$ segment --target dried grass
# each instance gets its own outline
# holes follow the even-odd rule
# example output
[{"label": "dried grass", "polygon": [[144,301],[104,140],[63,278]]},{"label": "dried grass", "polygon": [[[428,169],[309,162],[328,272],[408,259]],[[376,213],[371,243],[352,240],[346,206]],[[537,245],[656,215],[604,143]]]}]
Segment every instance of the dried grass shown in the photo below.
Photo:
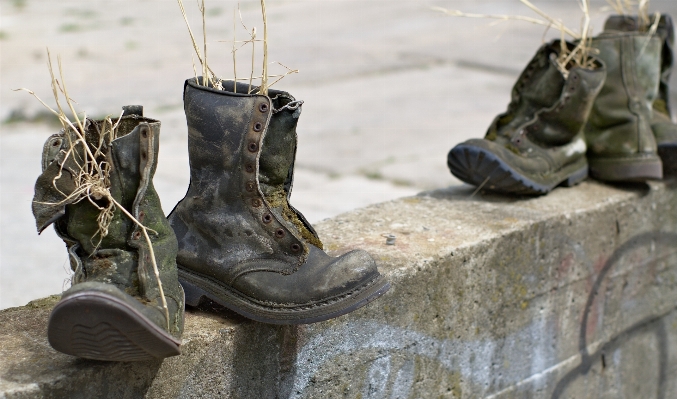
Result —
[{"label": "dried grass", "polygon": [[[60,81],[55,78],[49,49],[47,50],[48,66],[51,78],[51,85],[57,110],[53,109],[31,90],[25,88],[15,89],[15,91],[26,91],[37,99],[44,107],[58,118],[63,128],[64,136],[68,141],[68,150],[64,151],[60,170],[52,183],[54,188],[65,197],[58,203],[40,203],[44,205],[58,206],[66,204],[75,204],[86,200],[98,210],[97,221],[97,230],[91,238],[93,245],[96,236],[99,241],[94,245],[96,249],[108,234],[109,227],[114,217],[114,213],[117,208],[142,230],[150,252],[154,273],[157,280],[168,328],[169,330],[169,316],[167,304],[160,278],[152,243],[148,234],[149,230],[156,234],[157,232],[143,225],[131,214],[112,196],[110,178],[111,165],[107,160],[102,149],[111,142],[117,138],[117,129],[122,113],[114,124],[109,116],[104,119],[100,128],[96,123],[88,121],[85,113],[81,119],[74,106],[75,101],[69,96],[66,86],[60,57],[57,57]],[[72,193],[65,193],[59,190],[57,182],[63,175],[64,169],[68,159],[72,159],[72,164],[76,165],[75,169],[68,167],[67,172],[74,177],[74,189]],[[99,139],[96,147],[86,141],[86,131],[90,122],[97,131]],[[63,97],[74,121],[67,116],[61,104],[61,97]]]},{"label": "dried grass", "polygon": [[[285,77],[291,74],[298,73],[297,69],[290,68],[278,62],[269,62],[268,55],[268,30],[265,0],[260,0],[263,25],[263,39],[258,39],[256,28],[249,28],[244,24],[239,5],[237,10],[240,20],[240,24],[250,38],[246,40],[237,40],[237,33],[236,13],[233,14],[233,41],[222,40],[218,42],[232,43],[231,49],[233,68],[233,82],[249,81],[247,93],[268,95],[268,89]],[[217,76],[207,64],[207,44],[204,0],[199,0],[198,7],[202,17],[203,29],[203,52],[201,53],[189,24],[182,0],[177,0],[186,24],[194,49],[202,68],[202,73],[206,80],[201,83],[206,86],[211,86],[218,89],[222,89],[222,79]],[[237,71],[237,51],[251,44],[251,61],[249,78],[238,78]],[[255,76],[256,50],[256,43],[262,43],[262,70],[260,75]],[[277,64],[285,68],[285,72],[278,74],[269,74],[269,64]],[[253,82],[260,79],[261,83],[257,88]],[[271,83],[269,78],[279,78]],[[197,78],[196,68],[194,67],[196,78]],[[237,92],[236,86],[233,91]]]},{"label": "dried grass", "polygon": [[[202,15],[203,31],[203,38],[204,58],[200,51],[189,23],[185,9],[182,0],[177,0],[185,22],[196,54],[201,65],[203,79],[206,79],[208,83],[202,82],[205,86],[211,85],[213,87],[217,88],[221,86],[221,81],[209,67],[207,61],[206,55],[207,51],[206,31],[205,10],[204,0],[197,4]],[[197,83],[200,84],[199,80]]]},{"label": "dried grass", "polygon": [[263,46],[263,65],[262,72],[261,85],[259,90],[259,94],[268,96],[268,49],[267,47],[268,41],[267,20],[265,4],[265,0],[261,0],[261,6],[263,22],[264,31]]},{"label": "dried grass", "polygon": [[[534,12],[539,15],[542,19],[525,16],[481,14],[471,14],[462,12],[458,10],[450,10],[440,7],[433,7],[432,9],[451,16],[460,17],[491,19],[496,19],[505,21],[512,20],[522,21],[544,26],[548,28],[553,27],[560,31],[561,37],[561,50],[557,62],[558,68],[565,78],[568,77],[568,71],[573,67],[580,67],[588,69],[594,69],[596,65],[592,57],[594,50],[590,47],[591,39],[590,12],[589,0],[578,0],[583,16],[582,25],[579,33],[565,26],[561,20],[552,17],[537,7],[528,0],[520,0],[521,3]],[[566,45],[564,36],[568,36],[577,41],[577,44],[571,51]]]},{"label": "dried grass", "polygon": [[649,10],[650,0],[606,0],[610,6],[618,15],[637,15],[639,31],[654,34],[657,28],[657,24],[660,17],[660,13],[655,13],[652,20]]},{"label": "dried grass", "polygon": [[613,11],[620,15],[637,15],[637,27],[639,32],[647,33],[647,39],[639,54],[640,57],[646,49],[650,42],[650,39],[656,34],[661,16],[659,11],[650,16],[648,11],[650,0],[606,0]]}]

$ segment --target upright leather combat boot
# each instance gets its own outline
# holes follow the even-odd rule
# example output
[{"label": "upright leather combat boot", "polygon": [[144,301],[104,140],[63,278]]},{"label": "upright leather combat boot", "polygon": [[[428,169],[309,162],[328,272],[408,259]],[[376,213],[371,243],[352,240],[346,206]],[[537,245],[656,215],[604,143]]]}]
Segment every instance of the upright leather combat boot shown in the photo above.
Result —
[{"label": "upright leather combat boot", "polygon": [[[658,90],[658,96],[653,103],[651,126],[657,145],[657,150],[663,165],[663,176],[677,176],[677,125],[673,121],[669,90],[669,83],[674,61],[674,25],[671,17],[664,13],[659,20],[656,32],[662,43],[660,59],[660,78]],[[619,15],[608,17],[604,29],[606,31],[637,32],[641,30],[636,16]]]},{"label": "upright leather combat boot", "polygon": [[[125,208],[114,207],[106,235],[102,236],[100,220],[101,210],[109,205],[108,197],[94,193],[87,197],[73,196],[82,186],[79,181],[85,157],[85,147],[74,131],[70,130],[53,135],[45,143],[42,160],[43,172],[36,181],[33,211],[39,233],[51,224],[66,244],[73,272],[71,288],[64,292],[60,301],[51,312],[48,327],[48,339],[54,349],[67,354],[90,359],[120,361],[139,361],[178,355],[184,315],[184,293],[178,281],[175,259],[177,250],[176,238],[163,212],[152,182],[157,163],[160,121],[142,117],[142,107],[129,106],[120,120],[114,138],[104,132],[103,121],[85,120],[86,144],[101,168],[111,167],[107,178],[111,197]],[[149,247],[141,228],[126,214],[128,213],[148,229]],[[153,258],[158,266],[159,281],[153,266]]]},{"label": "upright leather combat boot", "polygon": [[654,102],[658,99],[661,70],[661,55],[663,43],[659,36],[637,31],[620,31],[608,29],[593,39],[590,45],[598,51],[598,56],[607,66],[607,77],[603,87],[594,104],[585,132],[588,149],[588,161],[590,165],[590,175],[597,179],[612,182],[631,181],[643,181],[662,178],[662,164],[657,152],[656,140],[652,128],[654,117]]},{"label": "upright leather combat boot", "polygon": [[222,81],[223,90],[203,86],[195,79],[188,79],[184,87],[184,103],[189,135],[190,184],[185,198],[178,203],[168,218],[179,240],[178,264],[180,281],[185,288],[187,305],[197,306],[202,298],[208,298],[251,319],[273,324],[296,324],[317,322],[347,313],[364,305],[387,291],[390,284],[379,273],[375,263],[365,251],[355,250],[336,258],[327,256],[315,231],[300,213],[289,204],[297,139],[295,131],[302,103],[284,91],[270,90],[268,96],[247,94],[248,85]]},{"label": "upright leather combat boot", "polygon": [[[562,44],[558,39],[542,46],[524,70],[513,88],[511,101],[506,112],[496,117],[490,126],[484,139],[472,139],[455,146],[448,154],[448,165],[452,174],[464,182],[498,192],[521,194],[545,194],[560,184],[571,186],[586,178],[588,173],[588,167],[585,156],[586,148],[583,132],[592,104],[604,81],[605,71],[603,64],[595,60],[593,69],[570,66],[566,78],[555,63],[562,50]],[[573,44],[565,43],[569,50],[574,48]]]}]

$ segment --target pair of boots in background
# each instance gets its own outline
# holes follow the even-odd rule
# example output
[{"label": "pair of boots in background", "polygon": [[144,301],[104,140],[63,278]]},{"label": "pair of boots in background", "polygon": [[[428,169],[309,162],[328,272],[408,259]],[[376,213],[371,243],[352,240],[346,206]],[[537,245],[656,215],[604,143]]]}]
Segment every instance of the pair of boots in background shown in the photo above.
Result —
[{"label": "pair of boots in background", "polygon": [[[677,127],[671,119],[668,84],[673,62],[674,27],[670,15],[662,15],[653,33],[650,26],[641,26],[637,17],[613,16],[607,20],[603,33],[591,40],[591,62],[589,67],[572,66],[564,74],[555,62],[562,51],[562,43],[557,40],[542,46],[523,72],[513,88],[511,101],[506,112],[495,118],[484,139],[472,139],[453,147],[448,156],[448,165],[452,174],[467,183],[498,192],[521,194],[546,194],[558,185],[571,186],[583,180],[589,175],[596,179],[609,182],[640,182],[677,174]],[[572,50],[576,45],[566,42],[567,49]]]},{"label": "pair of boots in background", "polygon": [[[222,81],[223,88],[214,88],[197,78],[187,80],[184,86],[184,104],[189,134],[190,185],[186,195],[166,219],[152,181],[157,164],[160,122],[143,116],[141,106],[127,106],[112,131],[105,121],[86,120],[82,136],[67,129],[47,139],[42,157],[43,172],[36,182],[33,210],[40,233],[51,224],[66,244],[73,272],[72,283],[50,315],[47,336],[52,347],[66,354],[98,360],[133,361],[179,355],[184,319],[184,302],[195,307],[206,297],[253,320],[277,324],[297,324],[321,321],[353,311],[388,291],[390,283],[379,273],[374,261],[365,251],[355,250],[335,258],[327,255],[316,232],[303,216],[289,204],[297,142],[296,127],[302,103],[283,91],[270,90],[268,96],[247,94],[248,85]],[[84,186],[82,162],[88,156],[104,171],[111,197],[89,193],[85,196],[74,194]]]}]

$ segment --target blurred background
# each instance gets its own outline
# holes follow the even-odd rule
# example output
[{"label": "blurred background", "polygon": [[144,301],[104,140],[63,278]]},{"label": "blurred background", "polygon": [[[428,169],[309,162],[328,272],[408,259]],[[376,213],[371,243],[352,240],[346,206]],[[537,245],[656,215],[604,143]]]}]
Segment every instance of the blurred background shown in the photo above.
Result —
[{"label": "blurred background", "polygon": [[[471,137],[481,137],[495,115],[505,110],[514,81],[544,40],[561,36],[557,30],[524,22],[450,17],[430,9],[436,6],[483,14],[536,15],[517,0],[429,0],[267,0],[269,62],[280,62],[301,73],[288,76],[273,86],[305,101],[298,127],[299,142],[292,202],[312,223],[369,204],[415,194],[424,190],[462,184],[447,171],[446,154],[452,146]],[[176,0],[0,0],[0,309],[23,305],[31,300],[67,289],[70,273],[65,247],[50,227],[38,237],[30,207],[44,141],[59,129],[58,121],[30,94],[11,90],[26,87],[53,106],[46,52],[48,46],[56,63],[56,54],[61,56],[65,82],[78,110],[94,117],[119,114],[121,105],[143,104],[146,116],[162,120],[159,166],[154,181],[167,214],[184,195],[189,181],[185,119],[182,108],[183,81],[194,76],[192,60],[198,61]],[[233,78],[232,40],[246,40],[253,27],[261,39],[263,32],[259,0],[205,0],[209,66],[224,79]],[[533,0],[534,4],[575,31],[580,30],[582,15],[577,0]],[[591,1],[593,34],[599,33],[607,16],[612,13],[604,0]],[[201,16],[195,1],[184,0],[190,24],[200,46],[202,37]],[[237,77],[248,76],[251,70],[251,45],[236,51]],[[651,0],[651,10],[677,14],[676,0]],[[262,59],[260,49],[255,54],[255,73],[260,75]],[[272,63],[270,73],[285,73],[285,68]]]}]

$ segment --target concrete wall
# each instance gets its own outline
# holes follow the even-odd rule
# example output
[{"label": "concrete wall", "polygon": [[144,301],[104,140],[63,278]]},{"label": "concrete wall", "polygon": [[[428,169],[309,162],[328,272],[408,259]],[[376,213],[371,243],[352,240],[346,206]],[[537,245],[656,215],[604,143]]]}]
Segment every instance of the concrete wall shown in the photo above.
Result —
[{"label": "concrete wall", "polygon": [[[378,260],[380,269],[391,279],[393,288],[380,299],[355,312],[333,320],[306,326],[282,327],[253,323],[227,312],[220,315],[208,310],[187,313],[183,355],[160,362],[129,364],[104,363],[71,358],[51,350],[45,339],[46,318],[55,298],[0,312],[0,398],[326,398],[677,398],[677,187],[674,183],[613,187],[589,182],[570,189],[558,189],[543,198],[522,199],[472,193],[469,187],[434,191],[357,210],[320,223],[317,228],[331,253],[338,254],[353,248],[365,248]],[[383,234],[396,234],[396,246],[386,246]]]}]

